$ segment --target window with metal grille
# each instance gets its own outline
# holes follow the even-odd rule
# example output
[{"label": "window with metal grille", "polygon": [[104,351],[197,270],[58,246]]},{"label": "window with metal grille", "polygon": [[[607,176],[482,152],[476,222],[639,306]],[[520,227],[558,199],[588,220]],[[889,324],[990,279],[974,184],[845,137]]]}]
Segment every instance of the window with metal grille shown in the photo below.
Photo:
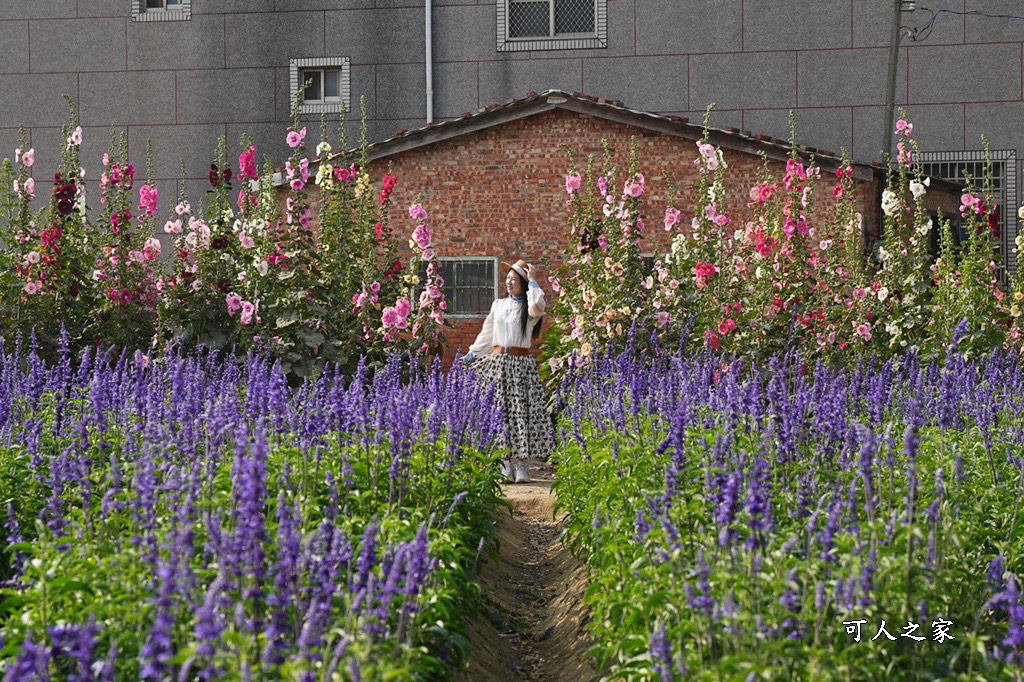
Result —
[{"label": "window with metal grille", "polygon": [[190,19],[192,0],[131,0],[131,12],[133,21],[163,21],[186,20]]},{"label": "window with metal grille", "polygon": [[[444,281],[443,288],[447,303],[446,316],[478,317],[487,315],[493,302],[497,297],[497,258],[439,258],[434,263]],[[424,282],[426,275],[426,264],[421,262],[419,270],[420,279]]]},{"label": "window with metal grille", "polygon": [[498,51],[525,50],[602,48],[607,46],[606,33],[606,0],[496,0],[498,11]]},{"label": "window with metal grille", "polygon": [[[993,150],[991,154],[993,176],[991,189],[994,201],[998,203],[999,234],[996,244],[996,262],[1002,266],[1001,278],[1004,282],[1008,273],[1014,273],[1016,269],[1016,256],[1013,252],[1015,239],[1019,233],[1017,186],[1016,150]],[[969,176],[977,191],[981,190],[984,179],[985,165],[984,152],[928,152],[919,154],[923,174],[948,180],[963,184]],[[958,244],[966,240],[959,214],[948,216],[954,229],[954,238]]]}]

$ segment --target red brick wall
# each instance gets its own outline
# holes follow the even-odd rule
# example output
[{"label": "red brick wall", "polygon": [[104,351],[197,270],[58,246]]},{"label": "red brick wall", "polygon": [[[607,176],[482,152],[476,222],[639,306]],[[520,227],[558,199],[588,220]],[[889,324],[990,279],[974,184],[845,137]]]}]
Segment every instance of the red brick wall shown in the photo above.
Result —
[{"label": "red brick wall", "polygon": [[[667,250],[668,239],[661,222],[668,202],[667,174],[671,174],[678,193],[673,204],[683,211],[682,223],[688,224],[692,215],[696,147],[693,141],[558,109],[391,156],[372,163],[371,176],[380,177],[391,163],[399,181],[392,196],[390,222],[396,233],[411,232],[413,225],[407,214],[408,205],[418,197],[428,212],[438,256],[495,256],[508,263],[520,258],[541,266],[545,275],[558,265],[567,242],[565,237],[568,212],[564,182],[569,160],[560,145],[567,144],[575,151],[580,171],[585,169],[588,154],[594,154],[596,172],[602,167],[602,138],[609,141],[620,173],[627,168],[631,136],[637,136],[640,167],[645,176],[647,192],[644,198],[645,222],[660,251]],[[749,218],[747,190],[756,183],[762,160],[755,155],[724,149],[730,193],[723,204],[736,223]],[[879,197],[877,181],[855,182],[855,192],[869,231],[877,234],[876,216]],[[449,361],[456,348],[466,349],[474,340],[483,319],[455,320],[455,329],[448,332],[449,346],[445,360]],[[817,209],[835,204],[831,194],[833,180],[823,171],[814,200]],[[771,161],[772,173],[778,179],[784,174],[784,162]],[[551,327],[552,318],[545,318],[545,331]],[[542,281],[550,300],[551,292],[546,281]]]}]

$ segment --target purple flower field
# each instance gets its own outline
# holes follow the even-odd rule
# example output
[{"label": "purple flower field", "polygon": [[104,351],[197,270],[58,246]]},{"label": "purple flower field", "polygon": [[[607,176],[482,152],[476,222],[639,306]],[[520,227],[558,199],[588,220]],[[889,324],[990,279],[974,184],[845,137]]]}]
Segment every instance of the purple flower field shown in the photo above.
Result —
[{"label": "purple flower field", "polygon": [[461,617],[471,606],[472,573],[498,500],[497,469],[489,464],[499,416],[466,372],[417,367],[395,356],[371,374],[365,365],[348,378],[329,370],[318,380],[291,391],[279,364],[262,356],[172,352],[153,361],[140,353],[84,357],[73,364],[65,339],[60,362],[46,368],[32,346],[0,346],[0,495],[4,508],[5,549],[0,560],[0,669],[4,680],[208,680],[434,679],[448,677],[466,656]]}]

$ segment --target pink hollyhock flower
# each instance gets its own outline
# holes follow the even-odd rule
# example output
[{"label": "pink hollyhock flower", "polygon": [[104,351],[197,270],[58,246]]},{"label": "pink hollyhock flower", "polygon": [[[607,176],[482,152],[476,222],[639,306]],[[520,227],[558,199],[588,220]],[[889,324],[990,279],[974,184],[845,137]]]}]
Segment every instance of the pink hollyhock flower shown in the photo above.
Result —
[{"label": "pink hollyhock flower", "polygon": [[309,162],[308,158],[304,158],[300,160],[299,170],[299,174],[303,181],[307,183],[310,175],[309,170]]},{"label": "pink hollyhock flower", "polygon": [[239,236],[240,243],[242,247],[247,249],[255,247],[255,240],[250,236],[242,231]]},{"label": "pink hollyhock flower", "polygon": [[704,333],[704,338],[706,342],[710,344],[712,350],[717,350],[720,345],[719,336],[710,330],[706,330]]},{"label": "pink hollyhock flower", "polygon": [[304,209],[299,218],[299,222],[302,227],[308,227],[310,220],[310,210],[308,209]]},{"label": "pink hollyhock flower", "polygon": [[866,290],[863,288],[855,288],[853,291],[853,298],[858,301],[864,300],[867,294]]},{"label": "pink hollyhock flower", "polygon": [[409,314],[411,307],[410,301],[403,297],[396,300],[395,304],[395,308],[398,312],[400,316],[405,317]]},{"label": "pink hollyhock flower", "polygon": [[616,263],[611,266],[611,270],[613,274],[617,277],[621,277],[625,271],[623,267],[620,263]]},{"label": "pink hollyhock flower", "polygon": [[40,262],[40,254],[34,250],[29,252],[26,256],[26,261],[31,264],[36,264]]},{"label": "pink hollyhock flower", "polygon": [[600,176],[597,181],[599,192],[602,196],[607,196],[607,182],[606,177]]},{"label": "pink hollyhock flower", "polygon": [[841,183],[836,183],[833,190],[833,197],[837,199],[841,198],[843,194],[843,189]]},{"label": "pink hollyhock flower", "polygon": [[432,241],[430,232],[426,225],[420,224],[414,229],[412,237],[418,247],[422,250],[430,248]]},{"label": "pink hollyhock flower", "polygon": [[565,184],[567,193],[571,195],[580,189],[582,181],[581,175],[577,173],[565,176]]},{"label": "pink hollyhock flower", "polygon": [[154,237],[149,237],[144,244],[144,254],[147,260],[153,260],[160,257],[162,249],[161,244],[158,239]]},{"label": "pink hollyhock flower", "polygon": [[240,172],[252,179],[257,179],[258,175],[255,162],[255,146],[251,146],[239,155],[239,164]]},{"label": "pink hollyhock flower", "polygon": [[242,297],[238,294],[233,292],[229,293],[224,300],[227,305],[227,313],[233,317],[236,312],[242,307]]},{"label": "pink hollyhock flower", "polygon": [[77,126],[75,130],[71,133],[67,139],[68,146],[80,146],[82,141],[82,130],[81,126]]},{"label": "pink hollyhock flower", "polygon": [[251,302],[247,301],[242,301],[241,306],[240,323],[247,325],[251,323],[256,309],[255,305]]},{"label": "pink hollyhock flower", "polygon": [[769,201],[773,197],[775,192],[775,187],[768,185],[762,185],[759,189],[759,201],[763,203]]},{"label": "pink hollyhock flower", "polygon": [[660,311],[654,316],[655,326],[658,328],[663,328],[668,322],[670,318],[670,314],[665,311]]},{"label": "pink hollyhock flower", "polygon": [[380,284],[378,281],[374,281],[370,286],[370,291],[374,293],[375,294],[379,292],[380,288]]},{"label": "pink hollyhock flower", "polygon": [[40,282],[30,280],[25,284],[24,289],[25,292],[30,295],[34,295],[36,293],[40,290],[42,286]]},{"label": "pink hollyhock flower", "polygon": [[394,328],[398,326],[399,319],[401,317],[395,308],[390,306],[384,308],[382,312],[382,318],[381,318],[383,326],[387,328]]},{"label": "pink hollyhock flower", "polygon": [[25,193],[34,199],[34,188],[35,182],[33,178],[30,177],[25,180],[24,189]]},{"label": "pink hollyhock flower", "polygon": [[137,263],[142,263],[145,259],[144,255],[142,251],[135,250],[131,250],[128,255],[129,259],[130,260]]},{"label": "pink hollyhock flower", "polygon": [[30,149],[24,152],[21,157],[21,163],[26,167],[31,167],[34,163],[34,159],[35,155],[34,148],[30,148]]},{"label": "pink hollyhock flower", "polygon": [[417,203],[412,203],[409,208],[409,215],[411,219],[421,222],[427,220],[427,213],[421,204]]},{"label": "pink hollyhock flower", "polygon": [[291,180],[290,184],[291,188],[295,191],[300,191],[304,186],[304,181],[300,178],[296,177]]},{"label": "pink hollyhock flower", "polygon": [[680,210],[670,207],[666,209],[664,221],[664,226],[666,231],[670,230],[678,223],[680,216]]},{"label": "pink hollyhock flower", "polygon": [[175,206],[175,212],[178,216],[182,216],[185,214],[190,212],[191,208],[189,202],[185,201],[180,203]]},{"label": "pink hollyhock flower", "polygon": [[21,186],[18,180],[16,178],[13,182],[12,187],[14,193],[19,193]]},{"label": "pink hollyhock flower", "polygon": [[145,184],[140,189],[140,202],[138,209],[144,212],[146,216],[151,216],[157,211],[158,203],[158,191],[156,187]]},{"label": "pink hollyhock flower", "polygon": [[289,131],[286,138],[287,144],[292,148],[298,147],[304,140],[306,133],[306,128],[304,127],[299,131]]},{"label": "pink hollyhock flower", "polygon": [[427,261],[432,260],[435,256],[435,251],[431,248],[427,248],[422,252],[421,257],[421,261]]},{"label": "pink hollyhock flower", "polygon": [[715,224],[720,227],[725,227],[731,222],[728,216],[724,214],[717,214],[714,219]]},{"label": "pink hollyhock flower", "polygon": [[179,219],[172,221],[169,220],[165,223],[164,228],[165,233],[176,234],[180,234],[182,230],[182,221],[179,217]]},{"label": "pink hollyhock flower", "polygon": [[437,286],[431,286],[426,289],[426,293],[428,294],[431,299],[436,299],[442,297],[442,292]]},{"label": "pink hollyhock flower", "polygon": [[109,153],[104,152],[102,159],[102,163],[104,167],[105,167],[109,166],[110,158]]},{"label": "pink hollyhock flower", "polygon": [[636,198],[640,196],[644,193],[644,184],[642,175],[638,173],[638,179],[634,182],[626,182],[624,188],[624,193],[631,197]]}]

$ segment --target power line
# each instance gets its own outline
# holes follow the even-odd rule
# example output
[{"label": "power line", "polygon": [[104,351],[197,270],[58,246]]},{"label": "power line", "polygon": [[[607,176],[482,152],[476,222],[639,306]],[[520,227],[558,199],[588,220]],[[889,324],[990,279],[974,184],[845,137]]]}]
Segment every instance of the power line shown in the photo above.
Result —
[{"label": "power line", "polygon": [[918,27],[900,27],[907,30],[909,41],[918,42],[927,39],[933,29],[936,18],[942,14],[949,14],[959,16],[978,16],[988,18],[1013,19],[1024,20],[1024,16],[1001,14],[992,14],[976,10],[968,11],[960,11],[945,9],[934,10],[926,7],[919,7],[923,11],[927,11],[933,14],[926,23]]}]

